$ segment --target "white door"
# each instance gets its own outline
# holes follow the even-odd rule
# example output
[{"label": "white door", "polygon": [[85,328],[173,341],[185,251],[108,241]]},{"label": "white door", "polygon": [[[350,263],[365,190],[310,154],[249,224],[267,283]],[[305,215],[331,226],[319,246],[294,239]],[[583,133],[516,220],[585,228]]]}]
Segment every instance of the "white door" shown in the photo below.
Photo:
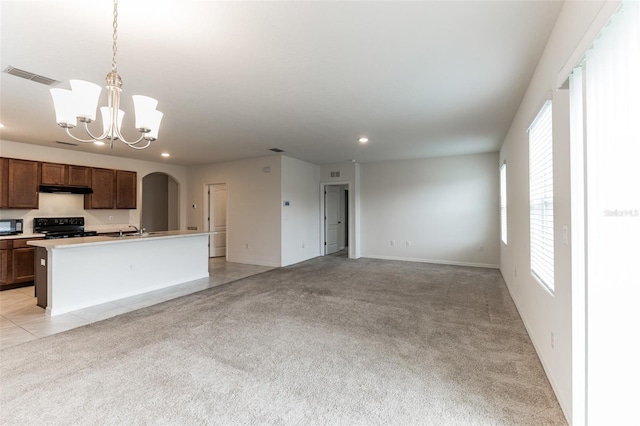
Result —
[{"label": "white door", "polygon": [[209,244],[210,257],[217,257],[226,256],[226,184],[218,184],[214,185],[209,185],[209,230],[217,233],[211,234]]},{"label": "white door", "polygon": [[325,254],[329,254],[337,252],[339,248],[340,210],[340,186],[325,186]]}]

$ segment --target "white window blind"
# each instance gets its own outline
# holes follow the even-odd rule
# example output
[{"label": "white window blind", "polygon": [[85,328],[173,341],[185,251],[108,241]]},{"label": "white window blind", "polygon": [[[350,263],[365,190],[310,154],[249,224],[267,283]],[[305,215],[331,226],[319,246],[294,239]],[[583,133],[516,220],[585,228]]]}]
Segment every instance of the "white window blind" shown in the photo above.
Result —
[{"label": "white window blind", "polygon": [[530,249],[531,271],[534,277],[550,290],[554,291],[554,234],[553,211],[553,172],[552,149],[552,102],[547,100],[529,128],[529,160],[530,172],[529,187],[530,193]]},{"label": "white window blind", "polygon": [[507,203],[506,180],[506,163],[503,163],[500,169],[500,200],[501,222],[501,239],[504,244],[507,244]]},{"label": "white window blind", "polygon": [[637,394],[621,390],[640,379],[640,369],[638,358],[637,326],[639,322],[640,278],[640,175],[640,1],[623,1],[621,11],[614,15],[586,53],[583,70],[585,116],[584,120],[586,188],[586,263],[587,383],[587,424],[628,424],[630,419],[637,418]]}]

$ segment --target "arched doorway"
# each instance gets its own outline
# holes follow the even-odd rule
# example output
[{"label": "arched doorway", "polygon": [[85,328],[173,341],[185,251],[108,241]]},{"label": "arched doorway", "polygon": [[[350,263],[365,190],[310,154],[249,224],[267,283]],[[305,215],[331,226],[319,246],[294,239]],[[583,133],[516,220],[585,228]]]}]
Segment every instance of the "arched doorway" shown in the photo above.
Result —
[{"label": "arched doorway", "polygon": [[174,178],[164,173],[156,172],[143,177],[142,182],[142,199],[141,226],[149,232],[160,231],[175,230],[179,230],[179,209],[178,183]]}]

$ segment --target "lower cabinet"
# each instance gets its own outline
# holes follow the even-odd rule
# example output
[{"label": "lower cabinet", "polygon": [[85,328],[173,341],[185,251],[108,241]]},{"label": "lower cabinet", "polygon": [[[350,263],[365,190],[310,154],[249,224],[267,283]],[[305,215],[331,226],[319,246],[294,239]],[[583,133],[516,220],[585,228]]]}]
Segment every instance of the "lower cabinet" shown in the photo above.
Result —
[{"label": "lower cabinet", "polygon": [[0,290],[5,290],[29,285],[33,284],[34,279],[35,261],[35,248],[27,245],[26,242],[33,239],[11,239],[0,241]]}]

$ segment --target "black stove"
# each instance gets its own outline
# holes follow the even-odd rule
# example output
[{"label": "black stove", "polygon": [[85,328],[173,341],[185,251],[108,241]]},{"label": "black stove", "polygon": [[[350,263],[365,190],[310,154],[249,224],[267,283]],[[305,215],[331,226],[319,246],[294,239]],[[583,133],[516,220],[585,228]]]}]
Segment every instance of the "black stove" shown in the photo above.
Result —
[{"label": "black stove", "polygon": [[62,218],[34,218],[34,222],[33,229],[34,233],[45,233],[45,239],[74,238],[76,237],[97,236],[97,231],[84,231],[84,217],[64,217]]}]

